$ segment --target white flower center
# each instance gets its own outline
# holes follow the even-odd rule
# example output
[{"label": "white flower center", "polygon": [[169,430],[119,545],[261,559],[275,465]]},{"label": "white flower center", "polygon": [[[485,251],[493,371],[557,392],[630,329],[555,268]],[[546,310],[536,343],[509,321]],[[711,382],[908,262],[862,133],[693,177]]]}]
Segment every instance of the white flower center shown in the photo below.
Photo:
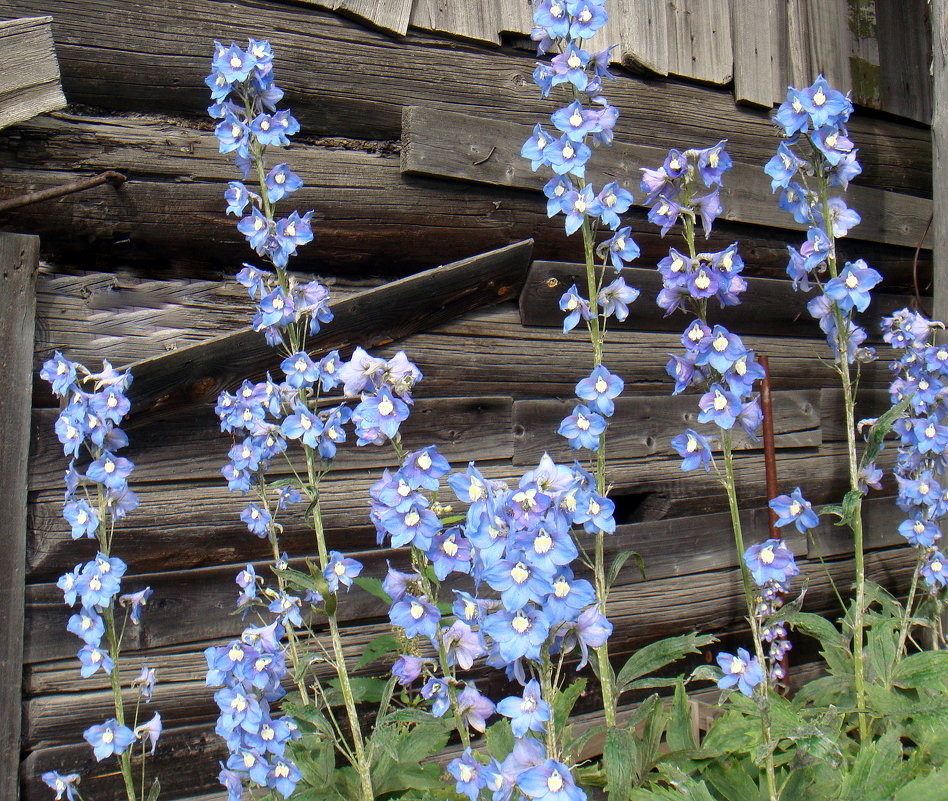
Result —
[{"label": "white flower center", "polygon": [[418,467],[422,470],[428,470],[432,465],[432,461],[428,452],[422,452],[420,456],[418,457],[417,462]]},{"label": "white flower center", "polygon": [[409,611],[412,618],[418,621],[424,614],[424,607],[417,602],[411,602]]},{"label": "white flower center", "polygon": [[726,349],[728,345],[728,340],[723,334],[719,334],[717,338],[713,341],[712,345],[715,350],[720,353]]},{"label": "white flower center", "polygon": [[716,392],[713,402],[713,408],[717,411],[721,411],[727,407],[727,400],[720,392]]},{"label": "white flower center", "polygon": [[404,522],[406,526],[412,527],[417,525],[420,521],[420,516],[418,512],[414,510],[411,510],[405,515]]},{"label": "white flower center", "polygon": [[518,584],[522,584],[529,579],[530,573],[526,566],[521,562],[519,562],[511,569],[510,574],[511,578]]},{"label": "white flower center", "polygon": [[564,785],[564,780],[558,771],[554,770],[550,777],[548,778],[546,783],[549,791],[555,793],[560,791]]},{"label": "white flower center", "polygon": [[571,144],[567,144],[563,147],[562,154],[565,159],[571,159],[575,155],[575,151]]},{"label": "white flower center", "polygon": [[525,633],[530,627],[530,622],[526,617],[519,613],[517,613],[511,623],[512,628],[519,634]]},{"label": "white flower center", "polygon": [[390,415],[394,410],[394,404],[388,397],[384,397],[378,405],[378,410],[381,415],[386,416]]},{"label": "white flower center", "polygon": [[774,563],[775,556],[773,550],[773,546],[767,546],[760,551],[759,556],[761,563],[768,565]]},{"label": "white flower center", "polygon": [[698,289],[703,290],[707,289],[710,285],[711,281],[704,269],[700,270],[698,275],[695,279],[695,285]]},{"label": "white flower center", "polygon": [[581,414],[577,414],[577,418],[576,425],[579,430],[585,431],[589,429],[590,423],[588,419],[580,413]]}]

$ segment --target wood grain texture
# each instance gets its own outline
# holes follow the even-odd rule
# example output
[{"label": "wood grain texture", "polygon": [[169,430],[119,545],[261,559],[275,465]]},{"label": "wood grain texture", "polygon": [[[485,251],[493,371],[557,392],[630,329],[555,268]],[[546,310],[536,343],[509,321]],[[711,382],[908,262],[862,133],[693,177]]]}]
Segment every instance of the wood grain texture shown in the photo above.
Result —
[{"label": "wood grain texture", "polygon": [[[817,323],[806,310],[806,303],[811,296],[794,290],[789,280],[747,278],[748,287],[739,305],[721,309],[715,302],[709,303],[708,318],[710,324],[720,324],[742,336],[750,334],[807,339],[826,339]],[[561,327],[565,315],[558,306],[559,299],[570,285],[585,286],[585,265],[559,262],[534,261],[518,303],[523,325]],[[667,316],[653,301],[662,287],[662,277],[657,271],[643,268],[625,268],[622,274],[627,284],[640,290],[640,297],[631,307],[626,321],[609,320],[611,330],[627,330],[680,332],[691,318],[679,313]],[[880,324],[883,317],[910,304],[910,296],[878,293],[858,321],[869,333],[871,342],[881,340]],[[602,283],[603,270],[597,268],[597,279]],[[611,276],[612,271],[609,267],[605,272]]]},{"label": "wood grain texture", "polygon": [[471,3],[458,3],[447,0],[413,0],[410,17],[410,25],[424,30],[497,45],[500,41],[501,22],[496,0],[483,0]]},{"label": "wood grain texture", "polygon": [[881,109],[928,125],[932,119],[933,85],[930,69],[932,61],[932,23],[935,18],[930,4],[924,0],[875,0],[878,40]]},{"label": "wood grain texture", "polygon": [[633,69],[664,76],[668,74],[672,60],[671,46],[668,17],[669,13],[667,0],[626,0],[621,22],[621,60],[624,65]]},{"label": "wood grain texture", "polygon": [[26,475],[29,455],[28,412],[31,385],[36,274],[39,252],[38,237],[13,234],[0,234],[0,319],[4,320],[0,340],[0,372],[4,377],[6,388],[0,395],[0,464],[4,465],[0,490],[0,535],[4,556],[0,570],[0,718],[6,722],[0,735],[0,796],[15,801],[18,796],[18,768],[20,756],[20,712],[23,654],[24,620],[24,582],[27,529],[27,498]]},{"label": "wood grain texture", "polygon": [[939,260],[934,277],[934,318],[943,321],[948,320],[948,0],[932,0],[932,24],[934,99],[932,123],[934,162],[935,207],[937,211],[933,219],[932,237],[933,253]]},{"label": "wood grain texture", "polygon": [[[473,460],[510,458],[515,453],[511,429],[512,399],[507,397],[428,398],[419,383],[410,417],[399,428],[405,443],[426,443],[435,445],[446,458],[460,462]],[[234,437],[220,431],[219,420],[210,408],[201,408],[182,414],[175,414],[136,429],[130,437],[130,447],[122,453],[135,464],[135,481],[146,483],[173,480],[181,474],[181,464],[187,464],[187,475],[195,480],[217,479]],[[53,427],[57,414],[54,410],[35,410],[33,418],[34,431],[29,490],[50,489],[60,485],[66,461]],[[393,448],[370,446],[357,448],[349,431],[349,441],[340,447],[333,462],[333,471],[380,470],[386,467],[397,468],[399,460]],[[282,459],[273,465],[270,475],[274,478],[292,476],[290,465]],[[289,455],[295,471],[305,473],[305,460],[301,452]]]},{"label": "wood grain texture", "polygon": [[37,115],[64,107],[66,103],[60,82],[60,73],[53,42],[52,18],[47,16],[16,19],[0,22],[0,49],[5,54],[0,74],[0,129],[29,119]]},{"label": "wood grain texture", "polygon": [[[356,343],[371,348],[453,319],[470,310],[498,303],[519,294],[532,253],[532,239],[514,245],[437,268],[354,295],[334,305],[334,320],[308,341],[307,348],[314,353],[327,352],[335,348],[350,348]],[[224,388],[230,389],[246,378],[261,380],[267,370],[275,370],[281,360],[279,353],[267,345],[262,335],[247,328],[131,365],[135,380],[128,394],[133,407],[129,420],[134,426],[134,420],[161,407],[180,409],[211,401]]]},{"label": "wood grain texture", "polygon": [[667,11],[669,61],[669,72],[696,80],[716,84],[726,84],[732,79],[734,61],[731,30],[731,0],[668,0]]},{"label": "wood grain texture", "polygon": [[341,13],[348,14],[366,22],[382,31],[402,35],[407,32],[412,10],[413,0],[333,0],[333,8]]},{"label": "wood grain texture", "polygon": [[[706,436],[716,436],[720,430],[712,424],[696,423],[698,412],[696,395],[617,398],[614,416],[609,420],[609,449],[628,458],[675,453],[670,441],[690,427]],[[517,401],[513,407],[515,442],[513,464],[533,464],[547,451],[556,461],[567,461],[586,452],[573,450],[562,436],[551,439],[550,434],[578,402],[574,399],[563,400]],[[773,394],[775,440],[777,448],[818,447],[822,441],[820,426],[818,392],[778,392]],[[735,431],[734,450],[756,450],[763,447],[760,441],[754,441],[742,431]]]},{"label": "wood grain texture", "polygon": [[[222,194],[233,173],[230,164],[220,156],[214,136],[183,120],[154,117],[93,117],[57,114],[0,132],[0,196],[60,185],[117,166],[132,178],[119,190],[107,186],[27,207],[4,216],[3,226],[40,233],[46,251],[63,269],[92,268],[128,273],[131,268],[162,279],[199,277],[219,281],[220,273],[230,274],[247,256],[246,244],[223,211]],[[520,190],[402,175],[391,144],[332,139],[294,146],[290,161],[307,185],[292,197],[295,206],[315,211],[317,242],[294,259],[294,270],[346,277],[395,276],[455,260],[530,237],[536,238],[535,258],[582,259],[581,237],[566,237],[561,219],[548,219],[544,198]],[[718,251],[737,239],[754,275],[783,275],[787,260],[785,232],[719,220],[704,248]],[[166,317],[175,311],[172,299],[151,313],[133,303],[159,303],[126,290],[120,279],[115,291],[130,301],[121,318],[102,309],[88,319],[91,329],[49,344],[87,341],[89,336],[116,349],[119,334],[130,337],[130,345],[144,340],[140,325],[123,326],[123,320],[174,326]],[[912,287],[913,250],[844,239],[839,244],[841,258],[866,258],[892,286]],[[668,243],[645,218],[644,210],[634,208],[626,215],[642,250],[642,263],[654,263],[667,254]],[[924,286],[930,278],[930,252],[921,252],[917,275]],[[95,301],[107,304],[111,292],[95,290]],[[200,316],[196,307],[181,310],[189,320]],[[66,333],[55,319],[49,331]],[[216,315],[222,302],[212,301],[211,311]]]},{"label": "wood grain texture", "polygon": [[[404,173],[446,177],[506,187],[541,190],[548,177],[531,172],[529,161],[519,155],[520,146],[531,134],[532,129],[512,123],[419,107],[405,109],[403,129],[402,169]],[[924,199],[884,191],[852,186],[846,202],[859,209],[863,221],[853,233],[854,238],[893,244],[916,246],[921,236],[932,204]],[[736,163],[726,175],[720,194],[724,219],[802,231],[805,227],[796,223],[775,205],[767,176],[757,167]],[[600,151],[588,176],[596,184],[611,180],[633,185],[628,176],[637,174],[638,166],[660,165],[667,154],[653,145],[618,144]]]},{"label": "wood grain texture", "polygon": [[[418,33],[399,40],[310,6],[277,4],[260,0],[236,0],[226,6],[226,15],[215,0],[177,0],[174,16],[160,0],[136,2],[134,15],[115,13],[114,0],[8,0],[9,14],[45,13],[54,15],[64,86],[72,101],[104,109],[154,113],[155,109],[204,117],[208,93],[204,83],[211,40],[241,40],[250,35],[271,40],[279,59],[279,81],[307,136],[344,136],[375,140],[399,137],[402,109],[406,105],[426,105],[444,109],[477,111],[487,118],[504,118],[530,125],[550,113],[550,101],[542,100],[529,77],[535,61],[531,53],[485,52],[458,46],[457,42]],[[731,154],[744,163],[764,164],[776,146],[768,115],[746,108],[735,109],[732,92],[674,82],[656,86],[625,74],[608,87],[609,100],[621,113],[616,130],[617,138],[639,140],[648,135],[658,147],[690,147],[728,137]],[[897,123],[852,118],[849,131],[860,146],[864,172],[860,179],[870,185],[891,188],[901,185],[895,176],[908,163],[925,157],[926,131],[913,129],[897,135]],[[115,77],[107,86],[100,79],[104,72]],[[149,81],[140,81],[141,69],[148,69]]]},{"label": "wood grain texture", "polygon": [[732,2],[730,6],[733,47],[734,87],[735,99],[740,103],[746,103],[769,109],[785,90],[780,85],[779,67],[778,20],[778,0],[745,0],[745,2]]}]

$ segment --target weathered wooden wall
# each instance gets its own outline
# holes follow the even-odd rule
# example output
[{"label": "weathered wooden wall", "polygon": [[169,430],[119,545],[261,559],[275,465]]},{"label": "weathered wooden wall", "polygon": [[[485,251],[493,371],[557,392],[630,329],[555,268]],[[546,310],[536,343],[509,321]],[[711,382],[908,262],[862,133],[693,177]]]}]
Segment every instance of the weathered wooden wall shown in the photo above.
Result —
[{"label": "weathered wooden wall", "polygon": [[[577,380],[588,372],[588,346],[578,334],[561,335],[556,300],[581,251],[546,214],[540,179],[515,156],[530,126],[552,111],[529,80],[533,57],[502,33],[526,31],[521,0],[493,0],[471,13],[448,14],[435,2],[143,0],[130,8],[105,0],[3,0],[0,16],[50,13],[67,96],[74,108],[0,131],[0,198],[52,186],[112,167],[130,180],[22,209],[0,218],[0,227],[40,234],[46,263],[37,288],[36,365],[58,347],[79,359],[127,365],[244,327],[250,307],[242,288],[224,280],[249,253],[220,204],[223,187],[234,176],[203,115],[212,39],[271,38],[278,55],[277,77],[304,129],[286,156],[307,183],[298,204],[313,209],[317,241],[303,250],[294,267],[330,277],[340,298],[368,285],[533,237],[535,264],[521,301],[471,313],[379,348],[381,356],[404,348],[426,373],[405,435],[411,447],[435,441],[456,467],[476,458],[490,477],[514,478],[548,448],[569,458],[551,430]],[[746,89],[746,40],[765,31],[736,12],[753,4],[716,0],[714,29],[697,19],[689,36],[721,45],[692,61],[683,57],[684,29],[670,27],[670,8],[685,14],[697,4],[625,0],[629,15],[615,26],[623,59],[681,79],[620,75],[607,94],[621,112],[616,148],[596,153],[604,171],[636,189],[639,170],[669,146],[705,146],[727,137],[736,162],[726,213],[706,247],[716,249],[740,240],[754,299],[725,316],[771,364],[777,409],[778,466],[783,489],[802,482],[814,503],[838,498],[845,481],[845,449],[838,395],[820,359],[827,349],[783,277],[787,243],[801,236],[767,201],[761,167],[777,145],[766,111],[736,104],[727,74],[732,68],[738,99],[771,103]],[[202,680],[204,646],[235,634],[233,575],[246,561],[266,560],[267,552],[239,521],[241,498],[229,494],[217,473],[228,447],[209,410],[170,411],[133,429],[130,452],[142,505],[124,524],[119,549],[136,581],[156,589],[149,615],[131,637],[130,676],[145,658],[160,669],[156,702],[168,727],[157,756],[168,801],[213,791],[221,745],[213,733],[214,703]],[[646,580],[627,567],[610,609],[618,658],[657,635],[693,627],[734,634],[741,628],[742,605],[724,498],[713,475],[683,473],[667,442],[694,414],[683,399],[671,403],[664,365],[679,338],[652,306],[655,263],[668,249],[637,207],[628,215],[644,254],[628,280],[644,289],[629,321],[611,333],[605,361],[627,380],[609,466],[622,524],[609,549],[636,548],[646,561]],[[26,566],[23,789],[28,800],[48,797],[37,776],[46,768],[83,769],[87,794],[105,799],[118,785],[77,740],[110,701],[101,679],[80,679],[56,577],[90,554],[89,543],[73,542],[61,517],[61,451],[50,431],[52,398],[36,384]],[[858,113],[850,126],[864,166],[852,199],[867,221],[840,245],[844,258],[864,257],[885,276],[884,294],[867,314],[867,324],[904,302],[916,285],[927,294],[933,269],[927,244],[914,257],[931,213],[931,141],[927,126]],[[402,555],[377,548],[364,497],[369,486],[392,460],[384,450],[348,450],[323,491],[330,542],[353,553],[375,574]],[[835,601],[816,549],[844,585],[853,575],[845,536],[828,525],[812,544],[793,539],[809,582],[808,609],[831,610]],[[872,575],[896,589],[904,585],[911,565],[893,537],[897,511],[886,497],[869,502]],[[784,27],[816,15],[818,3],[788,4],[755,58],[772,66],[773,90],[805,73],[802,51],[786,50]],[[766,499],[761,451],[749,447],[735,458],[751,536],[766,536]],[[356,655],[381,629],[382,605],[355,589],[343,603],[349,652]],[[877,411],[888,372],[881,364],[865,371],[864,415]],[[284,543],[292,558],[311,553],[311,540],[301,519],[289,520]]]}]

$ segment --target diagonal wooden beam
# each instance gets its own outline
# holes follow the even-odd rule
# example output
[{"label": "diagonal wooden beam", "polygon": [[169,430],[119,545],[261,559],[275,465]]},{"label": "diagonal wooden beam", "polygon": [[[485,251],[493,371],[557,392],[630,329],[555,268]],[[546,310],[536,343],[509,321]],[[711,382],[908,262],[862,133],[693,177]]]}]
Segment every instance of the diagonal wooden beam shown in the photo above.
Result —
[{"label": "diagonal wooden beam", "polygon": [[[368,348],[377,347],[454,319],[470,311],[517,298],[525,280],[532,256],[533,240],[525,240],[512,245],[429,270],[348,297],[333,306],[334,319],[307,343],[311,351],[319,352],[359,345]],[[130,364],[134,380],[128,395],[133,405],[128,427],[138,426],[169,410],[177,411],[213,401],[221,390],[235,387],[245,378],[260,380],[268,370],[276,371],[282,358],[279,351],[267,345],[263,335],[248,327],[173,352]]]}]

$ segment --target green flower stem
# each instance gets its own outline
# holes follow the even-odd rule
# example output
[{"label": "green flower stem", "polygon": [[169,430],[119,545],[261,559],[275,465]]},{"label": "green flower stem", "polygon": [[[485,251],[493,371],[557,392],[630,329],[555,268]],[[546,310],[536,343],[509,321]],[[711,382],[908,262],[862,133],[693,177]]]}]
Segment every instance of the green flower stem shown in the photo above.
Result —
[{"label": "green flower stem", "polygon": [[[584,217],[582,226],[588,298],[593,313],[588,321],[595,367],[602,365],[602,353],[603,339],[596,300],[598,289],[595,271],[594,236],[588,217]],[[606,726],[611,729],[617,726],[614,680],[609,656],[608,641],[596,648],[598,668]],[[595,550],[594,573],[596,592],[599,600],[601,613],[605,616],[609,588],[606,580],[604,558],[604,533],[599,529],[595,536]],[[606,438],[604,433],[599,436],[595,473],[597,493],[606,496],[605,462],[606,458]]]},{"label": "green flower stem", "polygon": [[[110,682],[116,719],[120,725],[125,725],[125,713],[120,680],[120,662],[121,638],[117,636],[115,624],[113,602],[101,611],[107,638],[109,655],[114,665],[110,673]],[[106,530],[105,522],[109,517],[104,493],[101,485],[97,485],[97,504],[100,523],[96,533],[102,552],[108,559],[111,548],[111,533]],[[128,801],[136,801],[136,792],[131,767],[131,746],[117,757],[125,786]],[[97,452],[93,457],[100,458]]]},{"label": "green flower stem", "polygon": [[[116,719],[120,725],[125,726],[125,719],[124,704],[119,675],[119,663],[120,645],[116,632],[113,607],[111,605],[101,610],[109,648],[109,653],[113,663],[113,667],[110,673],[110,680]],[[118,760],[126,791],[128,801],[136,801],[136,792],[131,767],[131,746],[118,756]]]},{"label": "green flower stem", "polygon": [[742,531],[733,464],[733,451],[730,431],[722,431],[722,442],[725,466],[725,479],[724,484],[728,500],[733,533],[742,575],[742,580],[756,656],[763,673],[763,691],[760,696],[761,725],[763,740],[768,749],[765,766],[770,801],[777,801],[778,796],[776,782],[774,759],[771,744],[770,710],[769,701],[769,680],[759,627],[755,614],[755,604],[750,572],[743,559],[745,548]]},{"label": "green flower stem", "polygon": [[[919,549],[919,554],[913,575],[901,622],[899,639],[893,662],[889,672],[890,677],[898,662],[903,657],[909,630],[910,620],[915,600],[920,572],[925,559],[925,552]],[[891,680],[886,685],[891,688]]]},{"label": "green flower stem", "polygon": [[[351,732],[352,743],[355,760],[352,766],[358,774],[362,801],[375,801],[369,762],[366,758],[366,750],[347,667],[335,609],[327,605],[326,612],[330,633],[336,670]],[[318,550],[320,570],[325,570],[329,560],[316,482],[314,450],[306,447],[307,466],[313,497],[312,521]]]},{"label": "green flower stem", "polygon": [[[859,488],[859,465],[856,447],[855,412],[855,390],[850,370],[848,351],[848,316],[834,303],[836,330],[836,363],[842,384],[849,469],[849,491],[856,498],[849,520],[854,540],[856,596],[853,623],[853,658],[858,724],[861,740],[865,741],[869,735],[868,719],[865,713],[866,703],[864,652],[865,560],[862,513],[862,494]],[[827,264],[831,278],[839,277],[835,246],[835,237],[830,224],[825,232],[830,242]],[[823,207],[823,220],[832,220],[829,202],[829,185],[821,170],[819,177],[819,191]]]},{"label": "green flower stem", "polygon": [[[542,698],[547,699],[552,709],[556,682],[553,678],[552,665],[548,648],[544,648],[540,674]],[[547,757],[561,762],[561,745],[558,741],[558,733],[555,726],[555,715],[551,715],[550,719],[546,724],[545,736]],[[562,653],[560,663],[562,665]]]}]

